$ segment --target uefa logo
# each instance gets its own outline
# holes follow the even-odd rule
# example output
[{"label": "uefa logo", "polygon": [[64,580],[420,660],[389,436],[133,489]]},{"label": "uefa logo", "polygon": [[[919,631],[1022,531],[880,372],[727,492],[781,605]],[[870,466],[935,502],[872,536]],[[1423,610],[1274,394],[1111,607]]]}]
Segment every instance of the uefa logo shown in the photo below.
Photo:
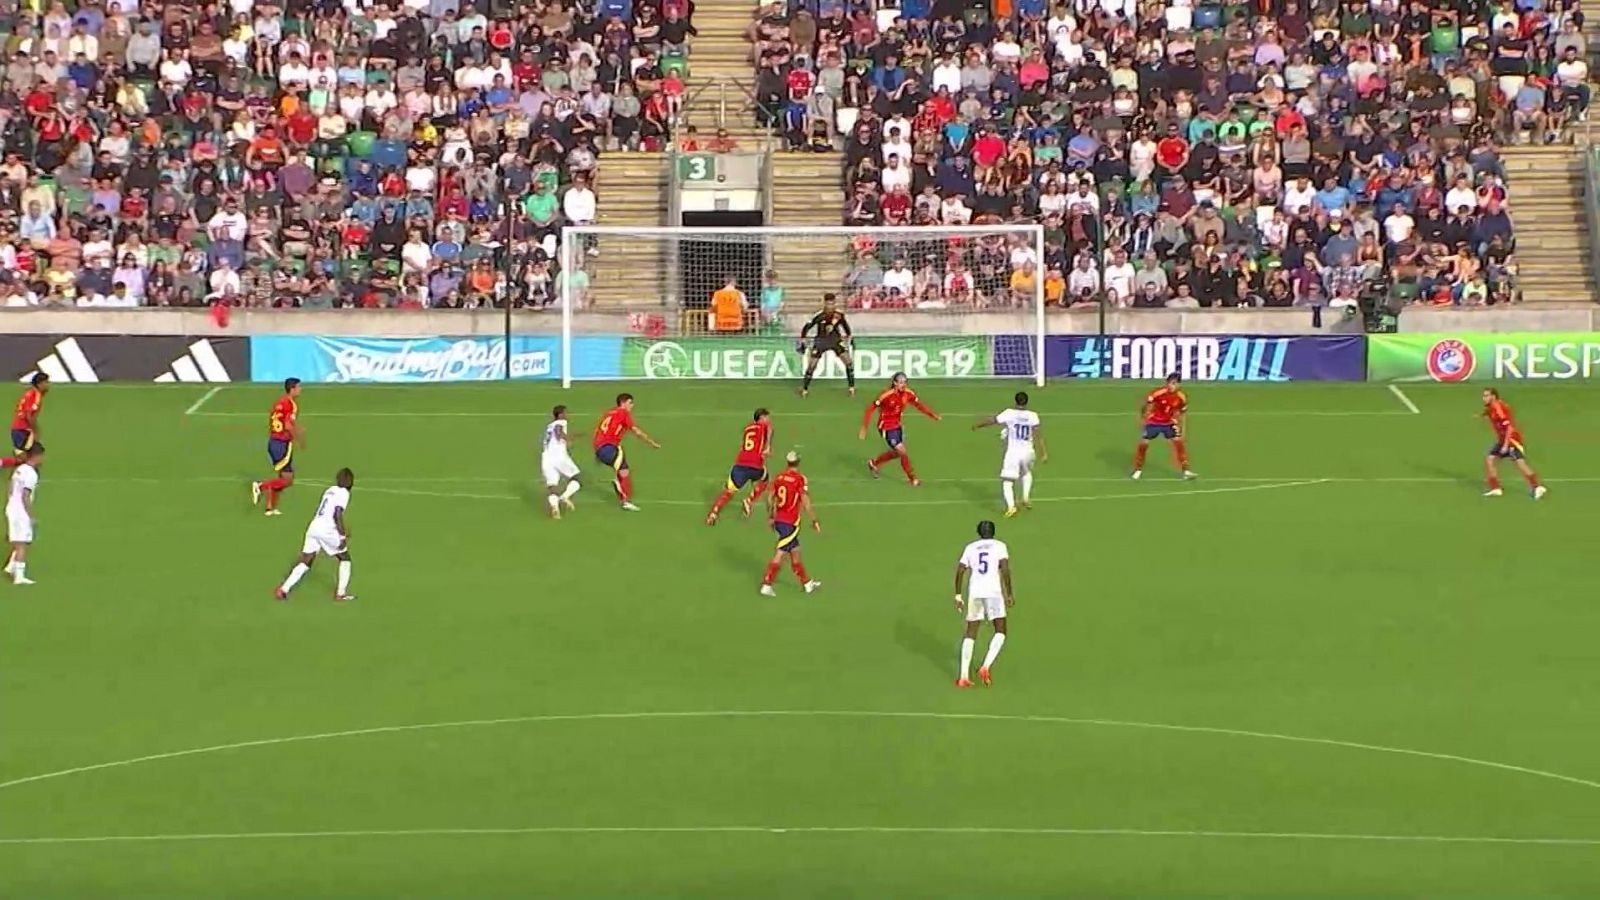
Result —
[{"label": "uefa logo", "polygon": [[1454,383],[1464,381],[1472,374],[1475,366],[1475,356],[1469,345],[1457,339],[1448,339],[1437,342],[1426,354],[1426,364],[1429,375],[1437,382]]}]

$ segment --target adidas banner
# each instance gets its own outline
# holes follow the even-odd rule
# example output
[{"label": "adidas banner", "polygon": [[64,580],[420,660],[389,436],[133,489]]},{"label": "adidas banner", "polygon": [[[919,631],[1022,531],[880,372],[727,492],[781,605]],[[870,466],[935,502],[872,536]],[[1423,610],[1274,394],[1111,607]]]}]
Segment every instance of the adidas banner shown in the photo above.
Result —
[{"label": "adidas banner", "polygon": [[11,381],[26,381],[36,373],[44,373],[57,382],[135,381],[173,383],[228,383],[236,380],[247,381],[250,373],[249,340],[243,337],[209,337],[151,335],[0,335],[0,375]]}]

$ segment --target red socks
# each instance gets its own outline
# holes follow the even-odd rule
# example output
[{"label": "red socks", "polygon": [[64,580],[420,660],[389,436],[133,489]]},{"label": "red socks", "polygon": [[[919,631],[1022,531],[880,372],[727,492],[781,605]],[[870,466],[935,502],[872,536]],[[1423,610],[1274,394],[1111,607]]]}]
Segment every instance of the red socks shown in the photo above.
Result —
[{"label": "red socks", "polygon": [[1173,455],[1178,467],[1182,471],[1187,472],[1189,467],[1186,449],[1183,441],[1180,437],[1171,441]]},{"label": "red socks", "polygon": [[900,464],[908,480],[915,481],[915,474],[908,455],[900,455]]},{"label": "red socks", "polygon": [[710,510],[710,514],[718,514],[722,510],[732,497],[732,491],[727,490],[723,490],[714,501]]},{"label": "red socks", "polygon": [[8,456],[0,460],[0,468],[5,468],[20,466],[21,457],[13,456]]},{"label": "red socks", "polygon": [[1487,478],[1486,482],[1488,490],[1501,490],[1501,483],[1497,476],[1492,475]]},{"label": "red socks", "polygon": [[1540,484],[1537,474],[1530,471],[1524,476],[1530,488],[1538,488]]},{"label": "red socks", "polygon": [[1148,445],[1144,443],[1140,443],[1136,447],[1132,466],[1135,471],[1140,470],[1143,468],[1148,449]]},{"label": "red socks", "polygon": [[749,498],[752,502],[758,499],[766,492],[768,486],[768,482],[764,480],[757,483]]},{"label": "red socks", "polygon": [[619,498],[623,502],[628,502],[631,498],[632,491],[631,482],[631,474],[619,472],[614,482],[614,488]]},{"label": "red socks", "polygon": [[899,454],[891,450],[881,453],[872,461],[874,466],[880,466],[895,459]]},{"label": "red socks", "polygon": [[270,510],[276,508],[278,494],[290,486],[290,482],[280,477],[261,483],[260,487],[266,498],[266,509]]},{"label": "red socks", "polygon": [[791,567],[799,581],[803,584],[809,581],[805,570],[802,564],[798,559],[791,556]]},{"label": "red socks", "polygon": [[772,584],[780,568],[780,563],[775,561],[768,564],[766,568],[762,583],[769,586]]}]

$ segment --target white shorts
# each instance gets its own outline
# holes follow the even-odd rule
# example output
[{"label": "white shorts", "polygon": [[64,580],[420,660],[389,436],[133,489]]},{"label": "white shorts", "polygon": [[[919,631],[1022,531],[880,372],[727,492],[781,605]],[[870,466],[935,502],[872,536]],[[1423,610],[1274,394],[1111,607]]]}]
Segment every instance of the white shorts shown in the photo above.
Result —
[{"label": "white shorts", "polygon": [[15,511],[7,511],[8,539],[10,543],[18,544],[31,543],[33,539],[33,524],[31,519],[26,513]]},{"label": "white shorts", "polygon": [[313,527],[307,529],[302,549],[302,554],[314,554],[319,552],[330,557],[336,556],[347,549],[345,539],[336,529],[329,527]]},{"label": "white shorts", "polygon": [[969,596],[966,602],[966,621],[973,622],[1005,618],[1007,612],[1003,598],[996,596],[983,597]]},{"label": "white shorts", "polygon": [[555,458],[545,458],[541,460],[541,467],[544,480],[547,486],[555,487],[564,479],[573,479],[579,476],[580,470],[569,455]]},{"label": "white shorts", "polygon": [[1000,475],[1001,479],[1016,479],[1030,472],[1035,462],[1036,456],[1035,452],[1031,450],[1009,450],[1004,454]]}]

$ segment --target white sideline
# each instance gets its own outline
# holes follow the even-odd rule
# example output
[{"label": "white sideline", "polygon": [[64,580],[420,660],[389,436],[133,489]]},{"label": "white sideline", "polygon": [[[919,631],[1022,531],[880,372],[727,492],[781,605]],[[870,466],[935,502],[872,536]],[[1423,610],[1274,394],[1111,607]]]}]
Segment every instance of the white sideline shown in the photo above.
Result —
[{"label": "white sideline", "polygon": [[1327,841],[1600,847],[1600,839],[1581,838],[1421,835],[1110,828],[930,827],[908,826],[799,826],[709,825],[705,826],[560,826],[350,830],[78,836],[68,837],[0,838],[0,846],[352,838],[443,837],[574,835],[768,834],[981,836],[1115,837]]},{"label": "white sideline", "polygon": [[204,415],[200,411],[205,404],[224,389],[227,385],[217,385],[212,387],[185,410],[183,415],[187,416]]},{"label": "white sideline", "polygon": [[1410,414],[1421,414],[1420,410],[1407,394],[1396,384],[1389,384],[1388,389],[1406,408]]}]

